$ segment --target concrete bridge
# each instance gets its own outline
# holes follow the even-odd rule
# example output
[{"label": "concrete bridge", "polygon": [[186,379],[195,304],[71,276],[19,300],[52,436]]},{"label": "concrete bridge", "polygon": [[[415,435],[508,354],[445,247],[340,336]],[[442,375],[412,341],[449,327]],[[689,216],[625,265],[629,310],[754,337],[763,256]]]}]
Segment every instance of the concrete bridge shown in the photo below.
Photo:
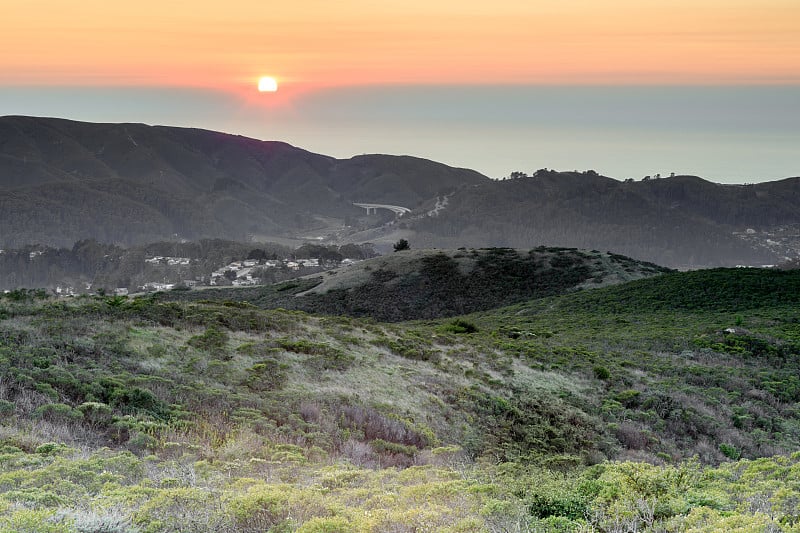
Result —
[{"label": "concrete bridge", "polygon": [[375,214],[377,209],[386,209],[394,212],[398,216],[402,216],[403,214],[411,212],[411,209],[405,207],[393,205],[384,204],[362,203],[354,203],[355,206],[361,207],[367,210],[367,214]]}]

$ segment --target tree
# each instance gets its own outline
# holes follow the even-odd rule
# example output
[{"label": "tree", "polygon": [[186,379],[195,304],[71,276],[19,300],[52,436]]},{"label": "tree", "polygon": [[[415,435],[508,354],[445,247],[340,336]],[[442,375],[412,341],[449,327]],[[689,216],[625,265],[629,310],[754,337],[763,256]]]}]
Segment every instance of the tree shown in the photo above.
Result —
[{"label": "tree", "polygon": [[267,259],[267,252],[262,249],[253,249],[248,253],[247,259],[252,260],[257,260],[262,261]]},{"label": "tree", "polygon": [[395,252],[401,251],[404,250],[409,250],[410,248],[409,242],[405,239],[399,239],[393,246]]}]

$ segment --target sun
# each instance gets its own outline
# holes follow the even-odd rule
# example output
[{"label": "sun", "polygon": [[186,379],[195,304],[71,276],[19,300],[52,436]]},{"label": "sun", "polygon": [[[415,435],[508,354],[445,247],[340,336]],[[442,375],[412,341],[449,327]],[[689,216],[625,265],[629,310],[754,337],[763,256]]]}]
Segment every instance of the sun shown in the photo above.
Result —
[{"label": "sun", "polygon": [[259,79],[258,84],[258,90],[261,92],[276,92],[278,88],[278,84],[276,79],[274,77],[264,76]]}]

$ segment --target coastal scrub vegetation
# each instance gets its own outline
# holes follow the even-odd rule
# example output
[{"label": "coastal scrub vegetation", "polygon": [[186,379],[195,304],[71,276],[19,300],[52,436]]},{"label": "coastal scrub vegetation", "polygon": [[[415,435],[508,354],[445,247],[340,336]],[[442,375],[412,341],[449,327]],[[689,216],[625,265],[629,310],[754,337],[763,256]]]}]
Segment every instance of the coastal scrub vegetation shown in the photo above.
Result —
[{"label": "coastal scrub vegetation", "polygon": [[55,300],[35,291],[16,291],[0,296],[0,532],[357,531],[800,531],[800,358],[799,271],[722,269],[666,274],[621,285],[552,296],[461,317],[391,324],[368,318],[311,315],[298,311],[258,308],[244,301],[168,302],[156,297],[85,297]]}]

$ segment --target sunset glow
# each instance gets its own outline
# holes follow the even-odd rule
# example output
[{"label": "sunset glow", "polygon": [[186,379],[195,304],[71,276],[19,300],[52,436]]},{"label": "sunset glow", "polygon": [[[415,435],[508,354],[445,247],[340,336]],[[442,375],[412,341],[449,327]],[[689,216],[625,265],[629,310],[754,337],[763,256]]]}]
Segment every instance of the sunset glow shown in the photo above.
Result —
[{"label": "sunset glow", "polygon": [[263,139],[275,139],[340,158],[366,153],[408,154],[473,168],[494,177],[542,167],[595,168],[617,177],[642,176],[660,171],[693,172],[718,180],[752,181],[796,175],[800,129],[800,0],[672,0],[665,2],[634,0],[498,0],[490,3],[471,0],[365,0],[266,2],[261,0],[172,2],[149,0],[127,3],[98,0],[3,0],[0,12],[0,116],[25,114],[104,122],[140,122],[211,129]]},{"label": "sunset glow", "polygon": [[322,1],[277,4],[245,0],[224,11],[217,2],[198,0],[189,10],[184,3],[167,3],[151,0],[130,4],[88,0],[78,3],[55,0],[8,0],[3,7],[3,30],[0,34],[0,70],[3,83],[28,84],[205,86],[223,89],[231,87],[265,62],[288,77],[312,86],[426,83],[480,84],[485,82],[521,84],[625,84],[794,83],[800,81],[800,3],[795,0],[677,0],[669,2],[645,2],[629,0],[553,2],[543,1],[464,2],[453,0],[373,3],[365,0]]},{"label": "sunset glow", "polygon": [[259,92],[276,92],[278,89],[278,84],[275,78],[267,76],[264,76],[259,79],[258,84],[258,88]]}]

